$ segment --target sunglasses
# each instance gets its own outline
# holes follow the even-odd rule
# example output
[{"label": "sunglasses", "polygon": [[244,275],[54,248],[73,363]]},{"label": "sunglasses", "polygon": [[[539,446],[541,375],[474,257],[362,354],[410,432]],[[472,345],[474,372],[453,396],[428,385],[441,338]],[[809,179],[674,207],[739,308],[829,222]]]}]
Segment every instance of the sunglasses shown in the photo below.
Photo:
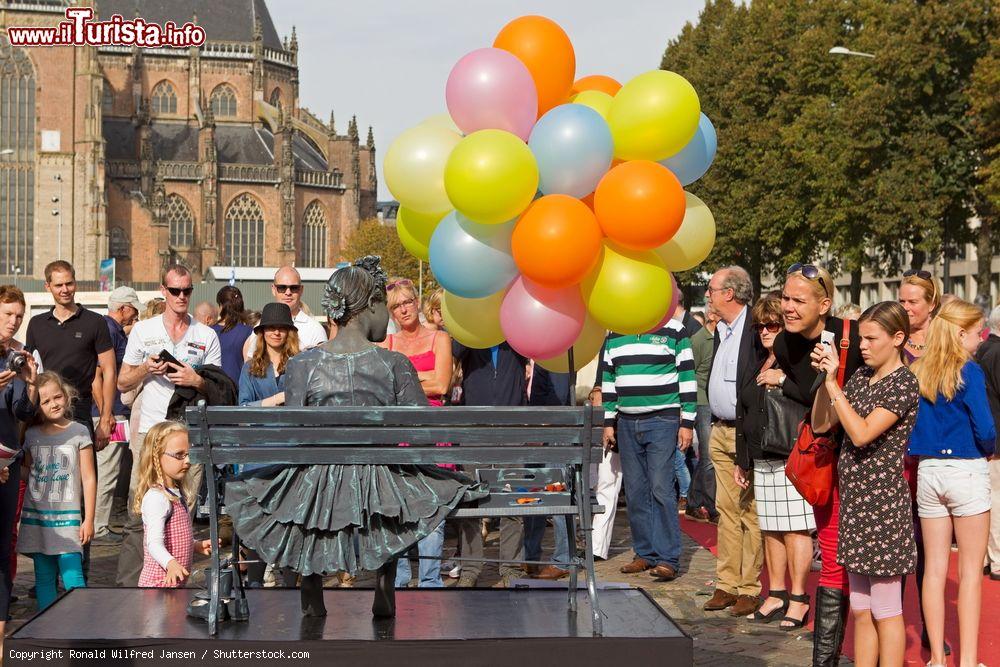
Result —
[{"label": "sunglasses", "polygon": [[163,455],[170,457],[178,461],[182,461],[186,459],[190,459],[190,452],[163,452]]},{"label": "sunglasses", "polygon": [[766,329],[770,333],[777,333],[781,331],[783,327],[782,323],[778,322],[770,322],[766,323],[758,323],[754,325],[757,331],[760,332]]},{"label": "sunglasses", "polygon": [[164,286],[165,289],[174,297],[179,297],[182,295],[188,298],[193,292],[194,287],[188,287],[184,288]]},{"label": "sunglasses", "polygon": [[818,281],[826,293],[830,294],[830,288],[826,284],[820,273],[819,268],[811,264],[803,264],[798,262],[791,265],[787,270],[786,275],[791,275],[799,273],[807,279]]},{"label": "sunglasses", "polygon": [[916,276],[921,279],[927,281],[931,281],[932,275],[929,271],[923,270],[910,269],[902,273],[903,277],[909,277]]},{"label": "sunglasses", "polygon": [[386,285],[386,291],[389,292],[393,290],[397,287],[413,287],[413,282],[408,279],[400,279]]},{"label": "sunglasses", "polygon": [[288,285],[282,284],[274,284],[275,290],[279,293],[284,293],[289,292],[294,294],[299,292],[303,289],[301,284]]}]

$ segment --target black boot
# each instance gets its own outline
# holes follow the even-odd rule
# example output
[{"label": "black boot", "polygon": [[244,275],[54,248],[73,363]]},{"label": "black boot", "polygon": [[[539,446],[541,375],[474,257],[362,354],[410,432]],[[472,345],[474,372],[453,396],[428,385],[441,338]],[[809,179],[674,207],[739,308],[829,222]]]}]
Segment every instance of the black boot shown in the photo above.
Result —
[{"label": "black boot", "polygon": [[842,589],[817,587],[814,603],[813,667],[833,667],[838,664],[846,626],[849,597]]},{"label": "black boot", "polygon": [[327,615],[327,611],[323,599],[323,577],[319,574],[312,574],[310,575],[302,575],[301,580],[300,591],[302,612],[305,616],[316,617],[323,617]]},{"label": "black boot", "polygon": [[398,561],[394,558],[377,569],[372,613],[375,618],[393,618],[396,612],[395,601],[395,587],[394,583]]}]

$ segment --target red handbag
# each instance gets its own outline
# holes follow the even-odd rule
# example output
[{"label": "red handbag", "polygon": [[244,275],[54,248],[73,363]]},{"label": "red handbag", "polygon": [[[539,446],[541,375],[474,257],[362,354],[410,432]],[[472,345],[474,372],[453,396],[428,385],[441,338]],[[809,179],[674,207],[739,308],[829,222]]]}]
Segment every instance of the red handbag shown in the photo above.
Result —
[{"label": "red handbag", "polygon": [[[813,506],[824,505],[830,502],[836,481],[836,470],[838,447],[834,431],[823,435],[817,435],[812,431],[809,414],[800,424],[797,439],[785,467],[786,476],[803,498]],[[840,342],[839,363],[837,381],[839,386],[843,388],[846,369],[846,364],[849,345],[850,321],[846,319],[843,322],[843,334]]]}]

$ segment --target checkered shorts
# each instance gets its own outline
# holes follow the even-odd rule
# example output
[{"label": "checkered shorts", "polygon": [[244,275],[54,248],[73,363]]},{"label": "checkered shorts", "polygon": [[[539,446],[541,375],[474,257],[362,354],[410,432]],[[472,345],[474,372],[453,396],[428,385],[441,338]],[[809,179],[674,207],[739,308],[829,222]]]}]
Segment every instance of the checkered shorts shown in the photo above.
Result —
[{"label": "checkered shorts", "polygon": [[804,500],[785,475],[785,460],[754,459],[753,483],[759,526],[762,531],[781,532],[815,530],[815,520],[812,506]]}]

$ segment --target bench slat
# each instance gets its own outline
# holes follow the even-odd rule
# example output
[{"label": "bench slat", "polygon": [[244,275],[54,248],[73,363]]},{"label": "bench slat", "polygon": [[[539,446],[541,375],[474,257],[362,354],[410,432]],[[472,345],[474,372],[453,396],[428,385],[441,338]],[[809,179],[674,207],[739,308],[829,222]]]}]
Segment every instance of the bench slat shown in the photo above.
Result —
[{"label": "bench slat", "polygon": [[[586,431],[581,427],[560,426],[506,427],[427,427],[423,426],[358,428],[354,427],[287,426],[278,427],[256,424],[252,426],[219,426],[208,429],[213,446],[230,444],[249,445],[390,445],[403,442],[415,444],[433,444],[437,442],[456,442],[464,444],[490,444],[536,442],[569,443],[580,443],[586,438]],[[200,429],[193,429],[191,433],[191,444],[203,443]]]},{"label": "bench slat", "polygon": [[[388,465],[450,463],[465,465],[488,464],[522,465],[527,463],[554,464],[564,465],[582,462],[584,451],[582,447],[546,447],[530,448],[522,446],[498,447],[345,447],[337,449],[322,447],[212,447],[212,459],[216,465],[258,463],[297,464],[370,464]],[[190,451],[192,463],[207,463],[206,448],[193,446]],[[591,457],[594,462],[600,461],[601,449],[594,446],[591,450]]]},{"label": "bench slat", "polygon": [[[276,408],[211,406],[206,413],[209,426],[269,423],[277,425],[308,426],[334,424],[346,426],[396,426],[403,427],[427,425],[486,427],[528,425],[583,426],[585,407],[457,407],[453,406],[429,409],[423,406],[361,407],[354,406],[338,407],[280,407]],[[186,411],[186,421],[192,427],[200,425],[200,412],[198,407],[189,407]],[[600,424],[604,418],[600,408],[591,408],[594,412],[594,423]]]}]

